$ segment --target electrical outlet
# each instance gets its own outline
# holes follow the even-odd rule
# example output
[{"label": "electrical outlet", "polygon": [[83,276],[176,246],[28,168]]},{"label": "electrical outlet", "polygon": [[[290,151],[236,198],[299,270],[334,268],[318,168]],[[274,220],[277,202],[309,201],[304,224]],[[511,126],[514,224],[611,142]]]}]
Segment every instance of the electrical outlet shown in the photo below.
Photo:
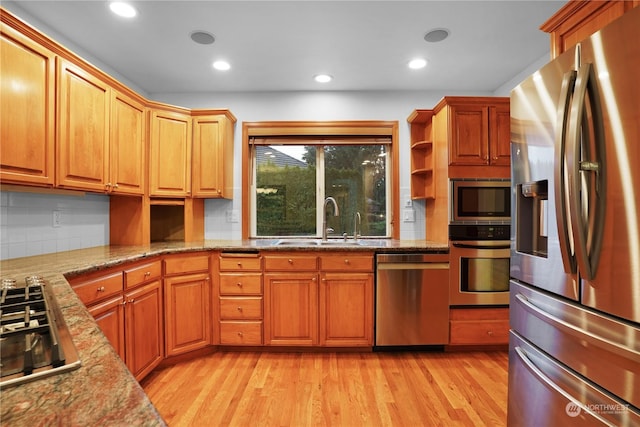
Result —
[{"label": "electrical outlet", "polygon": [[239,221],[239,212],[236,210],[230,210],[226,211],[226,222],[229,223],[238,223]]},{"label": "electrical outlet", "polygon": [[61,227],[62,219],[62,212],[58,210],[54,210],[53,212],[52,219],[52,226],[56,228]]}]

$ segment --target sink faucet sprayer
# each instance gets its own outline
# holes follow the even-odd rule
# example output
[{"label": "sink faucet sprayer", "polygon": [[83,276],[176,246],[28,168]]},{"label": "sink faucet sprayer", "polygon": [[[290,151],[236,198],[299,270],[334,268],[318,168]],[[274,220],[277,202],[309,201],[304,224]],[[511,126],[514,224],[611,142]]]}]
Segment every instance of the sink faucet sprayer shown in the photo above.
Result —
[{"label": "sink faucet sprayer", "polygon": [[327,206],[330,201],[333,204],[334,208],[334,216],[339,216],[339,209],[336,200],[332,197],[327,197],[324,202],[323,211],[323,215],[322,236],[322,240],[325,241],[327,240],[327,231],[328,231],[326,222]]}]

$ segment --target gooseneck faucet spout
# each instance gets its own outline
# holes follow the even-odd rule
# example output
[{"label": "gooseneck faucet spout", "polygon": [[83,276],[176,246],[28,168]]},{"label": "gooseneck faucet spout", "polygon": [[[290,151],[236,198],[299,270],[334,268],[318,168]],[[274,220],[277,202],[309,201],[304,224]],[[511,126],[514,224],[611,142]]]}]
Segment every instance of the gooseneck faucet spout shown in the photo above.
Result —
[{"label": "gooseneck faucet spout", "polygon": [[354,234],[353,236],[354,240],[358,240],[360,236],[361,230],[361,215],[359,211],[357,211],[354,216]]},{"label": "gooseneck faucet spout", "polygon": [[336,200],[332,197],[327,197],[324,202],[323,209],[323,213],[322,236],[322,240],[325,241],[327,240],[327,230],[328,232],[326,220],[327,212],[327,205],[332,202],[334,209],[334,216],[339,216],[339,209]]}]

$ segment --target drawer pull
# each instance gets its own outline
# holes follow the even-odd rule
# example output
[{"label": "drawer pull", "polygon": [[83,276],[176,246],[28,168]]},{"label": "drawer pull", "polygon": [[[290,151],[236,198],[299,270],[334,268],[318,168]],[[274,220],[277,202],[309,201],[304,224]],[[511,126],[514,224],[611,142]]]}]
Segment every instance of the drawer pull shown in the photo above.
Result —
[{"label": "drawer pull", "polygon": [[242,288],[243,286],[241,282],[237,282],[236,285],[237,287]]},{"label": "drawer pull", "polygon": [[105,291],[105,287],[103,286],[101,286],[97,288],[97,292],[103,292]]},{"label": "drawer pull", "polygon": [[243,310],[241,306],[240,306],[236,308],[238,309],[237,310],[240,312],[244,311]]},{"label": "drawer pull", "polygon": [[345,264],[349,264],[351,262],[347,259],[345,259],[344,262]]},{"label": "drawer pull", "polygon": [[238,261],[237,266],[241,268],[242,267],[242,263],[240,261],[239,263]]},{"label": "drawer pull", "polygon": [[144,273],[144,277],[148,277],[152,274],[150,273],[152,272],[148,271]]},{"label": "drawer pull", "polygon": [[242,338],[243,337],[243,333],[242,332],[238,332],[237,335]]},{"label": "drawer pull", "polygon": [[488,332],[487,330],[487,334],[488,336],[492,336],[494,335],[493,331],[489,330]]},{"label": "drawer pull", "polygon": [[288,259],[288,263],[291,264],[293,264],[293,260],[292,259]]}]

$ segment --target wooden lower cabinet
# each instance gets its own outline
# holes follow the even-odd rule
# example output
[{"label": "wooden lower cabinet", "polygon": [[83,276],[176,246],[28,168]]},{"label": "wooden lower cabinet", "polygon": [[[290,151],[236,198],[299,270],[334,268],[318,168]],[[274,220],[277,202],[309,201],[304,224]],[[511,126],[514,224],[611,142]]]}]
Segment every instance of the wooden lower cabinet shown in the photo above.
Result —
[{"label": "wooden lower cabinet", "polygon": [[508,344],[509,326],[509,310],[507,307],[493,308],[486,308],[452,308],[450,311],[450,345],[504,345]]},{"label": "wooden lower cabinet", "polygon": [[211,342],[211,320],[210,303],[211,293],[210,254],[206,253],[167,256],[164,260],[165,323],[166,355],[173,356],[209,346]]},{"label": "wooden lower cabinet", "polygon": [[96,304],[88,308],[88,310],[95,320],[101,330],[110,342],[113,348],[123,361],[126,359],[125,348],[125,315],[123,297],[120,295],[104,302]]},{"label": "wooden lower cabinet", "polygon": [[163,299],[161,281],[160,259],[151,259],[122,268],[116,268],[80,276],[69,279],[70,284],[80,299],[87,307],[108,340],[134,376],[139,380],[143,378],[161,362],[164,356]]},{"label": "wooden lower cabinet", "polygon": [[373,346],[373,273],[322,273],[320,284],[320,345],[333,347],[340,346]]},{"label": "wooden lower cabinet", "polygon": [[142,379],[156,367],[164,359],[163,342],[163,304],[161,280],[158,279],[125,294],[125,325],[126,353],[125,362],[129,369],[138,380]]},{"label": "wooden lower cabinet", "polygon": [[318,285],[317,272],[313,272],[287,273],[268,273],[264,275],[265,287],[264,291],[265,301],[265,345],[313,346],[318,344]]},{"label": "wooden lower cabinet", "polygon": [[259,346],[263,344],[263,304],[262,257],[256,253],[223,253],[218,258],[214,268],[218,273],[218,294],[216,298],[217,313],[213,314],[217,320],[220,345],[244,345]]},{"label": "wooden lower cabinet", "polygon": [[373,254],[333,253],[323,253],[304,254],[265,255],[264,297],[265,311],[265,345],[346,347],[373,346]]}]

